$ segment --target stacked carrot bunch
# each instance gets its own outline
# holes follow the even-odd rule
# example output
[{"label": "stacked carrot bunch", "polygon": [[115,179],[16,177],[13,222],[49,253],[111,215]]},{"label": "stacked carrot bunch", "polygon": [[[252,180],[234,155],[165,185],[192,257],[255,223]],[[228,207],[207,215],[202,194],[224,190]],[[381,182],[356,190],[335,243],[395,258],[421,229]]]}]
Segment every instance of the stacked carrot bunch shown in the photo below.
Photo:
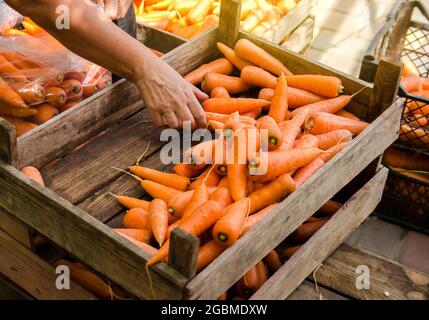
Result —
[{"label": "stacked carrot bunch", "polygon": [[[112,80],[110,73],[106,70],[77,57],[73,56],[53,38],[28,18],[24,18],[22,23],[23,29],[9,29],[4,32],[1,39],[8,43],[14,42],[13,50],[7,45],[0,49],[0,115],[16,127],[17,136],[20,136],[52,118],[56,115],[72,107],[79,102],[111,84]],[[70,65],[74,66],[77,64],[82,65],[74,70]],[[61,65],[55,65],[54,60],[61,61]],[[76,59],[83,63],[77,63]]]},{"label": "stacked carrot bunch", "polygon": [[[409,144],[420,147],[429,148],[429,104],[417,101],[409,101],[406,106],[401,127],[401,131],[400,140]],[[401,80],[401,84],[403,87],[409,94],[426,99],[429,99],[429,78],[421,77],[417,68],[410,60],[404,60],[403,63],[404,66]]]},{"label": "stacked carrot bunch", "polygon": [[[129,167],[130,174],[140,181],[141,187],[154,199],[150,202],[123,196],[115,196],[119,203],[130,209],[125,216],[123,222],[125,228],[116,230],[153,256],[148,265],[167,260],[170,232],[177,226],[193,235],[200,237],[201,243],[197,267],[199,272],[271,212],[275,205],[298,188],[369,125],[342,109],[351,101],[352,96],[339,96],[342,81],[334,77],[315,75],[294,75],[278,60],[248,40],[240,39],[233,50],[220,42],[218,46],[225,57],[204,65],[184,77],[193,84],[200,84],[212,97],[203,103],[210,128],[216,129],[216,136],[211,140],[202,142],[187,150],[185,162],[173,166],[174,173],[167,173],[140,166]],[[256,88],[260,90],[258,99],[230,96],[243,93]],[[259,149],[260,138],[265,133],[267,137],[267,148]],[[228,161],[219,150],[229,150],[230,157]],[[242,71],[240,77],[231,76],[235,68]],[[245,137],[244,143],[234,143],[240,135]],[[266,155],[267,162],[263,165],[259,160]],[[247,152],[256,146],[256,153]],[[238,160],[244,154],[244,164]]]},{"label": "stacked carrot bunch", "polygon": [[[164,30],[168,31],[187,39],[191,39],[218,25],[220,12],[220,1],[213,0],[133,0],[138,21],[145,24]],[[241,13],[240,17],[241,21],[241,29],[270,40],[274,35],[275,26],[282,17],[296,7],[300,0],[284,0],[274,1],[260,0],[243,0]]]}]

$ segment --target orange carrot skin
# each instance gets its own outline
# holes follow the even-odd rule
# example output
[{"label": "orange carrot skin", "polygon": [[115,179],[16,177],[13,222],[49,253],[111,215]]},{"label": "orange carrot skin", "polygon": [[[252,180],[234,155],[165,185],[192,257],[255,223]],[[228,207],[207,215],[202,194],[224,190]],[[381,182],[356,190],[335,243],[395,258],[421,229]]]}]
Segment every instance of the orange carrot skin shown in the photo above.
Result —
[{"label": "orange carrot skin", "polygon": [[148,254],[152,256],[153,256],[157,253],[157,249],[146,243],[135,239],[134,238],[122,233],[120,235],[128,240],[144,251]]},{"label": "orange carrot skin", "polygon": [[172,170],[177,174],[184,177],[189,178],[194,178],[198,176],[202,173],[203,170],[201,169],[196,169],[192,166],[188,164],[181,164],[181,163],[173,166]]},{"label": "orange carrot skin", "polygon": [[318,139],[317,147],[323,150],[326,150],[338,144],[338,143],[351,141],[353,137],[353,135],[349,130],[339,129],[341,130],[337,130],[331,131],[327,133],[316,136],[314,136]]},{"label": "orange carrot skin", "polygon": [[282,266],[282,262],[279,256],[275,250],[270,251],[267,255],[263,260],[266,265],[274,272],[278,271]]},{"label": "orange carrot skin", "polygon": [[152,231],[145,229],[131,229],[115,228],[114,231],[122,235],[126,235],[133,238],[138,241],[144,242],[145,243],[149,243],[151,239],[152,235]]},{"label": "orange carrot skin", "polygon": [[284,174],[249,195],[251,208],[250,209],[250,213],[252,214],[269,206],[283,199],[288,195],[296,190],[296,186],[293,180],[290,175]]},{"label": "orange carrot skin", "polygon": [[286,259],[290,259],[302,246],[303,245],[296,245],[298,246],[289,247],[285,249],[283,253],[283,257]]},{"label": "orange carrot skin", "polygon": [[33,167],[28,166],[21,169],[20,172],[32,180],[43,186],[45,186],[43,178],[39,170],[34,167]]},{"label": "orange carrot skin", "polygon": [[292,87],[312,92],[312,93],[329,98],[334,98],[338,96],[342,91],[343,87],[340,79],[331,76],[313,75],[295,75],[293,76],[287,76],[286,79],[289,86]]},{"label": "orange carrot skin", "polygon": [[327,113],[321,112],[312,115],[308,122],[310,131],[311,134],[318,135],[326,133],[331,131],[343,129],[348,130],[355,136],[357,135],[367,128],[369,124],[365,122],[348,119],[335,115]]},{"label": "orange carrot skin", "polygon": [[195,210],[199,208],[202,204],[209,200],[210,195],[207,186],[203,183],[195,189],[193,194],[183,214],[182,218],[185,219],[191,215],[192,215]]},{"label": "orange carrot skin", "polygon": [[318,211],[318,212],[324,215],[329,217],[334,215],[334,214],[344,205],[340,203],[332,200],[328,200]]},{"label": "orange carrot skin", "polygon": [[12,87],[25,102],[26,103],[30,105],[40,103],[44,101],[46,97],[46,91],[44,87],[40,84],[39,83],[25,84],[21,83],[17,83],[10,86],[12,86]]},{"label": "orange carrot skin", "polygon": [[318,231],[328,220],[326,218],[325,220],[321,220],[313,222],[305,223],[299,227],[298,228],[298,229],[294,231],[291,236],[294,240],[298,242],[302,242],[306,241]]},{"label": "orange carrot skin", "polygon": [[258,119],[257,122],[257,128],[260,130],[264,130],[264,129],[268,131],[268,148],[270,151],[275,149],[279,147],[282,143],[282,133],[276,122],[272,117],[268,116],[264,116],[264,117]]},{"label": "orange carrot skin", "polygon": [[257,66],[262,68],[278,76],[280,76],[283,72],[286,75],[290,75],[292,74],[279,60],[275,58],[263,49],[254,44],[246,39],[241,39],[236,42],[234,50],[238,57],[250,62]]},{"label": "orange carrot skin", "polygon": [[193,85],[197,85],[201,83],[205,75],[210,72],[213,72],[221,74],[230,75],[233,71],[233,65],[225,58],[221,58],[201,66],[190,73],[183,78],[188,81]]},{"label": "orange carrot skin", "polygon": [[294,148],[296,148],[301,149],[319,147],[319,140],[317,137],[310,134],[306,134],[297,139],[294,146]]},{"label": "orange carrot skin", "polygon": [[[288,87],[288,106],[290,109],[294,109],[309,105],[318,102],[325,100],[326,98],[307,91],[291,87]],[[274,91],[275,87],[271,88],[265,88],[260,91],[258,98],[263,99],[268,101],[272,101],[274,95]]]},{"label": "orange carrot skin", "polygon": [[46,98],[47,96],[47,102],[51,105],[55,107],[59,107],[63,106],[66,102],[67,98],[67,93],[66,95],[65,91],[58,87],[51,87],[47,89],[47,93]]},{"label": "orange carrot skin", "polygon": [[205,76],[202,82],[202,90],[209,94],[213,89],[217,87],[222,86],[226,89],[229,94],[239,94],[248,91],[251,87],[243,82],[242,78],[232,76],[215,73],[209,73],[205,75]]},{"label": "orange carrot skin", "polygon": [[25,121],[21,119],[3,115],[1,115],[1,117],[8,121],[8,122],[14,126],[15,126],[17,136],[19,137],[36,128],[37,124],[34,123],[29,121]]},{"label": "orange carrot skin", "polygon": [[175,174],[163,172],[153,169],[145,167],[139,166],[133,166],[129,168],[130,172],[142,178],[160,183],[164,185],[178,190],[185,191],[190,183],[189,178],[183,177]]},{"label": "orange carrot skin", "polygon": [[23,99],[9,86],[7,82],[0,77],[0,91],[1,93],[0,98],[0,102],[4,102],[3,103],[12,107],[22,108],[26,108],[28,107]]},{"label": "orange carrot skin", "polygon": [[270,105],[270,102],[264,100],[247,98],[215,98],[206,100],[203,104],[203,107],[206,112],[218,113],[223,114],[231,114],[238,111],[240,114],[248,112],[262,107],[262,108]]},{"label": "orange carrot skin", "polygon": [[342,142],[330,148],[323,153],[319,156],[325,163],[329,161],[343,149],[347,146],[349,142]]},{"label": "orange carrot skin", "polygon": [[48,104],[42,104],[38,106],[37,107],[37,114],[32,117],[32,120],[39,125],[44,123],[48,121],[54,117],[55,116],[59,114],[59,110],[54,107]]},{"label": "orange carrot skin", "polygon": [[151,202],[144,200],[126,196],[115,196],[115,198],[118,202],[120,204],[125,207],[129,209],[136,208],[141,208],[148,211],[149,209],[149,203]]},{"label": "orange carrot skin", "polygon": [[253,66],[246,66],[241,72],[240,76],[243,81],[250,86],[254,87],[267,88],[275,88],[277,85],[277,78],[270,73],[261,68]]},{"label": "orange carrot skin", "polygon": [[[212,187],[217,186],[221,178],[221,177],[215,170],[211,170],[212,167],[210,167],[204,171],[200,176],[200,177],[192,182],[189,186],[189,190],[194,190],[200,186],[203,182],[209,187]],[[206,176],[209,175],[208,177]]]},{"label": "orange carrot skin", "polygon": [[270,214],[277,204],[272,204],[257,212],[250,215],[247,219],[243,228],[242,235],[242,236],[248,232],[252,228],[269,214]]},{"label": "orange carrot skin", "polygon": [[168,225],[168,212],[167,205],[164,200],[159,199],[155,199],[151,201],[149,208],[149,217],[152,231],[155,238],[161,247],[164,242],[166,236]]},{"label": "orange carrot skin", "polygon": [[[185,211],[187,206],[191,200],[195,190],[190,190],[179,194],[172,198],[168,203],[169,213],[175,216],[176,217],[182,217]],[[208,191],[210,195],[217,189],[209,186]]]},{"label": "orange carrot skin", "polygon": [[304,183],[314,174],[320,169],[322,168],[325,163],[322,159],[318,158],[317,158],[305,166],[297,170],[293,178],[296,184],[297,189],[300,186]]},{"label": "orange carrot skin", "polygon": [[214,240],[212,240],[200,247],[199,252],[198,250],[197,268],[197,272],[200,272],[202,270],[212,262],[226,250],[226,247],[220,244]]},{"label": "orange carrot skin", "polygon": [[171,188],[163,185],[149,180],[142,180],[141,183],[142,188],[151,196],[156,199],[161,199],[168,203],[171,199],[177,195],[182,193],[183,192],[173,188]]},{"label": "orange carrot skin", "polygon": [[140,208],[131,208],[125,215],[123,219],[123,224],[125,228],[132,229],[142,229],[151,230],[150,220],[149,217],[149,213],[147,210]]},{"label": "orange carrot skin", "polygon": [[[302,108],[308,109],[310,113],[321,112],[331,113],[335,114],[337,112],[341,110],[350,103],[352,97],[348,95],[344,95],[334,98],[328,99],[308,105]],[[299,109],[294,111],[293,111],[291,115],[293,117]]]},{"label": "orange carrot skin", "polygon": [[288,109],[288,85],[284,73],[280,77],[274,93],[274,95],[269,112],[269,116],[270,116],[278,123],[286,120]]},{"label": "orange carrot skin", "polygon": [[335,114],[342,117],[350,119],[359,121],[360,119],[356,116],[350,112],[349,112],[344,109],[337,111]]},{"label": "orange carrot skin", "polygon": [[218,42],[217,45],[218,50],[222,52],[229,61],[236,67],[240,70],[247,66],[251,66],[252,64],[251,63],[240,58],[235,54],[234,50],[222,43]]},{"label": "orange carrot skin", "polygon": [[228,188],[221,188],[219,187],[215,189],[215,190],[210,196],[210,200],[214,201],[218,203],[222,209],[222,210],[234,202],[231,196],[230,192]]},{"label": "orange carrot skin", "polygon": [[219,87],[215,87],[211,90],[210,97],[213,98],[230,98],[230,96],[228,92],[224,87],[218,86]]}]

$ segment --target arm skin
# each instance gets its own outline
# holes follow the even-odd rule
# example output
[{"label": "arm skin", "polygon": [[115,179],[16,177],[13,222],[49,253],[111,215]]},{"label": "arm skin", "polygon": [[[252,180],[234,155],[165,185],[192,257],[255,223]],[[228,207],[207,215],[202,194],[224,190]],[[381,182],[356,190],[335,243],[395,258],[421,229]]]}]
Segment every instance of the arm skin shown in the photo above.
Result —
[{"label": "arm skin", "polygon": [[[166,125],[175,128],[181,127],[184,121],[191,121],[193,125],[201,127],[205,126],[205,116],[202,108],[197,99],[201,101],[207,98],[205,94],[185,81],[182,77],[163,61],[154,55],[149,49],[120,29],[106,16],[98,11],[94,3],[89,0],[5,0],[9,5],[17,11],[32,19],[69,49],[88,60],[104,67],[136,84],[151,115],[153,121],[157,126]],[[58,16],[55,11],[59,5],[67,5],[70,9],[70,29],[56,29],[55,23]]]}]

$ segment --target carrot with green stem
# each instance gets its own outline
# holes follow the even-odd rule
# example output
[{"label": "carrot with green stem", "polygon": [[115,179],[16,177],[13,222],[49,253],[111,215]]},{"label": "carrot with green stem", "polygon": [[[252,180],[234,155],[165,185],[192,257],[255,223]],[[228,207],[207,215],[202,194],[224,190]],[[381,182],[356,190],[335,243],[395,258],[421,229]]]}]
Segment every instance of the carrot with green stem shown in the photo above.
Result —
[{"label": "carrot with green stem", "polygon": [[338,96],[343,90],[343,88],[341,80],[337,78],[332,76],[314,75],[295,75],[291,76],[287,76],[286,79],[289,86],[292,87],[308,91],[321,96],[329,98],[333,98]]},{"label": "carrot with green stem", "polygon": [[132,229],[145,229],[151,231],[151,228],[149,216],[149,212],[146,210],[142,208],[132,208],[124,215],[123,220],[123,224],[125,228]]},{"label": "carrot with green stem", "polygon": [[369,125],[368,123],[361,121],[352,120],[328,113],[323,112],[319,112],[310,116],[306,124],[306,128],[311,134],[318,135],[326,133],[332,131],[337,130],[344,129],[349,131],[355,136],[365,130]]},{"label": "carrot with green stem", "polygon": [[319,148],[309,148],[305,149],[298,149],[275,151],[268,153],[267,160],[261,163],[259,159],[250,159],[248,163],[248,173],[252,181],[261,182],[265,182],[270,181],[281,175],[298,169],[308,164],[317,158],[322,152]]},{"label": "carrot with green stem", "polygon": [[277,86],[276,86],[272,102],[270,107],[269,114],[277,123],[279,123],[286,120],[287,115],[288,111],[288,84],[283,73],[279,79]]},{"label": "carrot with green stem", "polygon": [[147,210],[149,210],[149,206],[150,202],[145,200],[139,199],[133,197],[116,195],[112,193],[108,193],[111,195],[116,199],[118,203],[125,207],[129,209],[136,208],[141,208]]},{"label": "carrot with green stem", "polygon": [[238,57],[233,49],[218,41],[217,46],[218,50],[236,67],[240,70],[241,70],[247,66],[252,66],[253,64],[245,60]]},{"label": "carrot with green stem", "polygon": [[223,114],[230,114],[237,111],[241,114],[260,108],[270,105],[270,102],[264,100],[248,98],[215,98],[206,100],[203,104],[203,107],[206,112],[218,113]]},{"label": "carrot with green stem", "polygon": [[215,73],[211,72],[206,74],[202,82],[202,90],[209,94],[215,88],[220,86],[224,87],[229,94],[239,94],[247,91],[252,88],[243,82],[242,78],[232,76]]},{"label": "carrot with green stem", "polygon": [[201,66],[185,76],[184,78],[189,82],[194,85],[200,84],[207,73],[214,72],[220,74],[230,75],[233,71],[233,65],[225,58],[221,58],[208,63]]},{"label": "carrot with green stem", "polygon": [[353,134],[348,130],[342,129],[338,129],[340,130],[336,130],[325,133],[320,135],[314,136],[317,140],[317,145],[316,145],[319,149],[326,150],[327,150],[342,142],[347,142],[353,139]]},{"label": "carrot with green stem", "polygon": [[149,208],[149,217],[150,221],[151,229],[156,240],[160,247],[164,243],[166,236],[168,225],[168,218],[169,214],[168,213],[167,205],[164,200],[159,199],[155,199],[151,201]]},{"label": "carrot with green stem", "polygon": [[322,168],[325,163],[322,159],[318,158],[317,158],[305,166],[297,170],[293,177],[293,179],[295,182],[297,188],[301,186],[304,183],[314,174],[321,168]]},{"label": "carrot with green stem", "polygon": [[212,262],[226,250],[226,247],[223,245],[214,240],[212,240],[201,246],[198,252],[197,265],[197,272],[200,272],[202,270]]},{"label": "carrot with green stem", "polygon": [[289,174],[283,174],[274,180],[260,188],[249,195],[251,207],[250,212],[251,214],[256,212],[274,203],[284,199],[286,196],[295,191],[296,187],[295,183]]},{"label": "carrot with green stem", "polygon": [[268,149],[271,150],[277,149],[282,143],[282,139],[283,139],[281,130],[279,128],[276,122],[272,117],[268,116],[264,116],[264,117],[258,119],[257,122],[257,129],[260,130],[267,130],[268,138]]},{"label": "carrot with green stem", "polygon": [[163,172],[153,169],[146,167],[136,166],[129,167],[130,172],[138,176],[143,179],[150,180],[164,185],[178,190],[185,191],[190,183],[190,179],[185,177],[180,176],[176,174]]},{"label": "carrot with green stem", "polygon": [[292,74],[281,62],[266,51],[253,43],[246,39],[241,39],[237,41],[234,49],[235,53],[240,58],[250,62],[257,66],[262,68],[278,76],[279,76],[283,73],[286,75],[290,75]]},{"label": "carrot with green stem", "polygon": [[239,200],[225,209],[222,217],[216,223],[213,228],[213,239],[226,246],[230,246],[234,244],[239,238],[244,226],[247,217],[249,213],[250,205],[250,199],[244,198]]},{"label": "carrot with green stem", "polygon": [[268,88],[274,88],[277,86],[278,78],[273,75],[267,71],[261,68],[254,66],[247,66],[242,69],[240,76],[244,83],[248,85],[253,87]]},{"label": "carrot with green stem", "polygon": [[19,94],[14,91],[3,78],[0,77],[0,102],[1,102],[12,107],[21,108],[28,108],[27,104],[25,102],[19,95]]}]

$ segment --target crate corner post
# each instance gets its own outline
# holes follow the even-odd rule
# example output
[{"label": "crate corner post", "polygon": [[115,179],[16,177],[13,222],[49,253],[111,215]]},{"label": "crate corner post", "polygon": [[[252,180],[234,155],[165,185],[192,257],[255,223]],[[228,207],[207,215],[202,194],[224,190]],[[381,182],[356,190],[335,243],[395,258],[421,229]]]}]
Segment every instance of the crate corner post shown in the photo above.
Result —
[{"label": "crate corner post", "polygon": [[222,42],[232,48],[233,48],[238,37],[240,25],[241,4],[241,0],[221,0],[221,7],[218,32],[218,41]]}]

